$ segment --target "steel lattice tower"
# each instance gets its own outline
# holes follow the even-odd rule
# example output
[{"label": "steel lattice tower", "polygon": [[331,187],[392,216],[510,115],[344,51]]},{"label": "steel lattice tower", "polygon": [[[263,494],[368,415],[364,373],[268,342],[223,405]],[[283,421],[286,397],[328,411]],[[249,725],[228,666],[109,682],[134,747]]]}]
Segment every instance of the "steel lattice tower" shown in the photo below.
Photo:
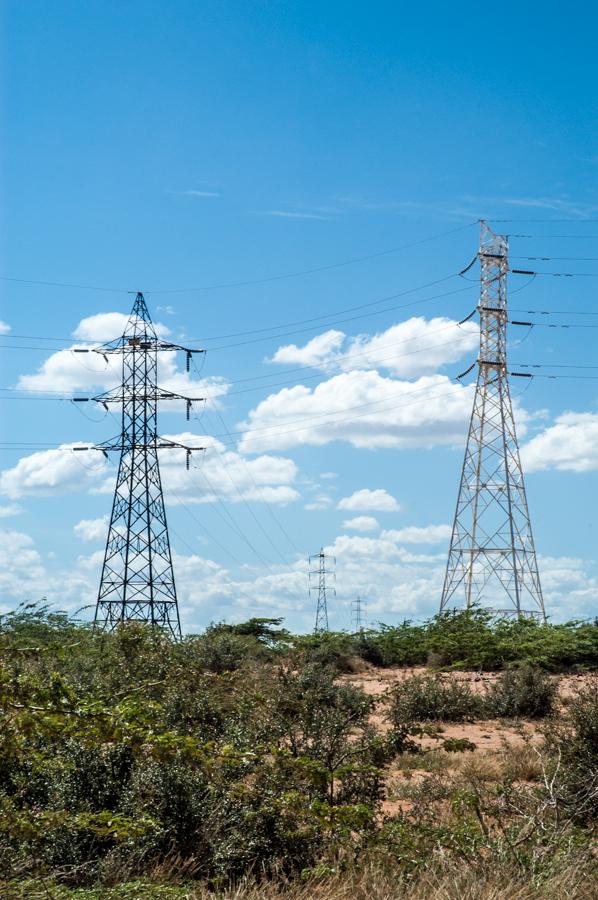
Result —
[{"label": "steel lattice tower", "polygon": [[318,560],[318,568],[309,571],[309,577],[311,582],[312,577],[317,578],[317,587],[310,584],[309,592],[311,596],[317,589],[317,606],[314,633],[328,632],[329,628],[327,602],[328,593],[336,594],[335,588],[328,588],[326,581],[327,577],[331,577],[335,581],[335,574],[333,569],[327,568],[326,562],[331,559],[334,565],[336,565],[336,561],[335,557],[325,554],[322,548],[319,553],[308,558],[310,567],[314,561]]},{"label": "steel lattice tower", "polygon": [[454,605],[469,608],[475,604],[501,613],[545,617],[544,607],[513,414],[507,371],[507,296],[508,242],[506,237],[495,234],[481,221],[479,257],[481,270],[480,313],[480,346],[477,382],[463,465],[459,492],[440,607],[441,613]]},{"label": "steel lattice tower", "polygon": [[190,447],[160,438],[157,429],[158,400],[178,399],[186,402],[188,419],[191,402],[202,398],[190,398],[158,388],[158,351],[183,350],[187,355],[187,371],[192,353],[199,352],[158,338],[142,294],[138,292],[122,338],[91,351],[107,357],[111,354],[122,355],[122,384],[114,390],[92,398],[77,398],[78,401],[92,399],[106,406],[115,403],[121,405],[122,429],[118,441],[76,450],[97,449],[106,455],[109,450],[120,450],[120,459],[95,615],[95,624],[111,631],[124,621],[136,620],[165,628],[176,639],[181,633],[177,597],[157,450],[176,448],[187,450],[187,467],[191,451],[204,448]]},{"label": "steel lattice tower", "polygon": [[355,634],[363,632],[365,625],[365,613],[366,601],[364,600],[358,595],[356,599],[351,602],[351,604],[353,631]]}]

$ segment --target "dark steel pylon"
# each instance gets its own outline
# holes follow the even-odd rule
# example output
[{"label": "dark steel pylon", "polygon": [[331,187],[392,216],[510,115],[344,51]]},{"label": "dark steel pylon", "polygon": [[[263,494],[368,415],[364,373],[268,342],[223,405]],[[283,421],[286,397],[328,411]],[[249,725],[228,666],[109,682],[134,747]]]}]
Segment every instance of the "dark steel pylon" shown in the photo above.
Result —
[{"label": "dark steel pylon", "polygon": [[[317,606],[314,633],[328,632],[329,628],[327,601],[328,593],[336,594],[335,588],[328,587],[327,582],[327,577],[336,578],[334,570],[326,566],[327,560],[332,560],[333,565],[337,565],[335,557],[325,554],[322,548],[319,553],[309,557],[309,563],[310,567],[316,560],[318,564],[316,569],[310,569],[309,573],[310,585],[309,590],[310,596],[317,591]],[[317,586],[311,584],[312,578],[317,578]]]},{"label": "dark steel pylon", "polygon": [[367,601],[358,595],[351,603],[353,632],[356,634],[362,633],[366,626],[366,620],[365,612],[367,604]]},{"label": "dark steel pylon", "polygon": [[507,367],[507,296],[508,242],[506,237],[494,234],[482,221],[478,259],[481,269],[480,312],[480,346],[477,383],[472,411],[440,608],[441,613],[451,607],[479,605],[502,613],[545,617],[545,612],[510,396]]},{"label": "dark steel pylon", "polygon": [[157,431],[158,400],[177,399],[185,401],[188,419],[192,401],[203,399],[185,397],[158,387],[158,351],[185,351],[188,371],[191,354],[199,352],[158,338],[142,294],[138,292],[123,337],[91,351],[105,355],[118,354],[122,356],[122,384],[116,389],[92,398],[106,407],[111,403],[121,404],[122,430],[118,440],[76,450],[95,449],[105,453],[115,449],[121,453],[95,615],[95,624],[111,631],[121,622],[135,620],[163,627],[175,638],[181,636],[180,622],[158,455],[158,450],[177,448],[186,450],[188,467],[191,450],[203,450],[160,438]]}]

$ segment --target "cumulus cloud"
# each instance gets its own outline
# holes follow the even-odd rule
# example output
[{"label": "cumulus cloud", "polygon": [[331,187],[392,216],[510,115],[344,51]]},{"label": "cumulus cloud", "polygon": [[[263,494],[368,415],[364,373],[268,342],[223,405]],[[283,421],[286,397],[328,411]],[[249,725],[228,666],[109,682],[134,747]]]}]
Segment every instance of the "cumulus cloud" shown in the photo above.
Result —
[{"label": "cumulus cloud", "polygon": [[14,467],[0,472],[0,493],[13,499],[25,496],[49,496],[82,491],[93,486],[107,472],[107,463],[102,454],[95,452],[83,453],[72,449],[78,446],[85,446],[80,443],[64,444],[54,449],[36,452],[20,459]]},{"label": "cumulus cloud", "polygon": [[374,511],[387,512],[398,511],[400,507],[396,499],[384,489],[360,489],[349,496],[341,499],[338,504],[338,509],[360,511]]},{"label": "cumulus cloud", "polygon": [[398,543],[415,544],[432,544],[441,543],[449,540],[452,530],[450,525],[430,525],[423,527],[410,526],[395,530],[387,530],[382,532],[382,537],[391,539]]},{"label": "cumulus cloud", "polygon": [[[329,602],[329,614],[333,628],[348,628],[351,620],[350,598],[358,594],[367,601],[368,621],[393,623],[406,618],[422,619],[437,613],[446,561],[446,553],[414,553],[401,544],[408,543],[397,536],[406,530],[383,532],[379,537],[340,535],[323,549],[336,557],[338,596]],[[178,537],[173,533],[173,556],[183,628],[190,631],[202,629],[211,621],[239,622],[253,615],[283,614],[292,629],[310,631],[313,626],[314,604],[307,594],[307,561],[299,558],[288,566],[243,566],[235,573],[200,552],[180,553],[177,548]],[[86,604],[94,605],[100,573],[103,551],[99,549],[88,555],[81,555],[73,563],[62,558],[61,566],[47,570],[31,537],[20,531],[0,531],[0,594],[5,604],[44,597],[61,608],[74,610]],[[540,557],[539,563],[548,615],[555,621],[592,615],[598,601],[598,583],[593,562],[573,557]],[[186,547],[201,539],[190,525],[186,533]],[[444,526],[423,526],[423,532]]]},{"label": "cumulus cloud", "polygon": [[559,470],[581,472],[598,469],[598,414],[567,412],[557,417],[554,424],[530,440],[521,450],[522,461],[526,471],[536,471],[554,468]]},{"label": "cumulus cloud", "polygon": [[23,602],[47,601],[55,607],[73,612],[84,606],[95,604],[101,560],[94,560],[93,565],[89,565],[89,558],[82,557],[54,571],[49,571],[46,567],[32,537],[25,533],[12,530],[0,530],[0,594],[5,612]]},{"label": "cumulus cloud", "polygon": [[0,505],[0,518],[7,518],[15,516],[23,512],[22,507],[16,504],[12,504],[8,505]]},{"label": "cumulus cloud", "polygon": [[[263,454],[248,460],[219,441],[206,435],[184,432],[164,436],[166,440],[192,447],[206,447],[205,453],[197,452],[193,454],[190,472],[186,468],[186,451],[181,449],[166,449],[159,451],[161,474],[167,501],[171,503],[214,503],[221,498],[233,502],[248,500],[277,504],[286,504],[299,498],[299,493],[293,485],[297,475],[297,466],[290,458]],[[15,467],[0,472],[0,493],[13,499],[24,496],[54,496],[74,492],[109,493],[114,490],[115,471],[100,453],[93,451],[83,453],[72,449],[82,444],[65,444],[58,448],[34,453],[20,459]],[[78,536],[84,537],[83,530]]]},{"label": "cumulus cloud", "polygon": [[85,541],[90,541],[105,540],[108,528],[108,516],[104,516],[96,519],[83,519],[74,526],[73,530],[76,536]]},{"label": "cumulus cloud", "polygon": [[11,328],[7,323],[1,320],[0,321],[0,335],[6,334],[10,332]]},{"label": "cumulus cloud", "polygon": [[305,510],[318,510],[328,508],[332,503],[332,499],[329,495],[323,494],[319,494],[311,501],[305,504]]},{"label": "cumulus cloud", "polygon": [[334,376],[312,389],[302,385],[282,389],[259,403],[239,426],[244,432],[240,445],[242,451],[253,452],[266,449],[282,449],[302,445],[320,446],[336,440],[344,440],[357,447],[430,447],[441,444],[460,444],[464,442],[473,398],[473,387],[454,383],[444,375],[423,376],[414,382],[405,382],[382,376],[378,372],[358,370]]},{"label": "cumulus cloud", "polygon": [[348,371],[356,369],[384,369],[397,376],[410,378],[428,374],[449,363],[457,361],[465,354],[475,349],[479,341],[479,328],[474,323],[468,322],[458,327],[456,322],[445,317],[438,317],[428,320],[422,317],[413,317],[374,335],[363,334],[349,339],[343,331],[329,330],[315,337],[302,347],[292,344],[280,347],[270,361],[282,364],[316,367],[328,372],[337,370]]},{"label": "cumulus cloud", "polygon": [[[121,336],[124,332],[130,317],[126,314],[119,312],[108,312],[93,315],[82,319],[73,331],[73,337],[81,341],[88,341],[102,343],[113,340]],[[170,334],[170,329],[162,323],[156,322],[154,326],[157,336],[164,338]],[[135,321],[140,321],[136,316]]]},{"label": "cumulus cloud", "polygon": [[270,455],[263,455],[247,459],[237,452],[229,449],[221,442],[213,437],[187,432],[165,436],[170,440],[190,446],[204,446],[206,452],[194,454],[190,472],[186,471],[184,450],[163,451],[160,456],[160,464],[165,492],[172,502],[201,503],[212,503],[222,498],[232,502],[247,500],[278,504],[286,504],[299,498],[299,493],[292,485],[299,471],[294,461],[288,458]]},{"label": "cumulus cloud", "polygon": [[343,521],[342,528],[365,532],[373,531],[379,528],[379,524],[376,518],[369,516],[359,516]]},{"label": "cumulus cloud", "polygon": [[[70,394],[80,391],[91,392],[101,392],[113,389],[120,383],[122,361],[120,355],[110,355],[106,357],[94,352],[79,353],[75,350],[88,350],[90,346],[87,341],[103,343],[122,334],[129,317],[117,311],[95,315],[81,320],[73,334],[77,340],[72,346],[52,353],[41,365],[36,373],[23,375],[19,378],[18,387],[28,390],[53,391]],[[226,381],[218,376],[201,379],[195,378],[177,365],[180,361],[176,352],[160,352],[158,362],[158,382],[163,389],[188,396],[206,398],[208,406],[218,405],[218,400],[229,391]],[[161,412],[179,412],[185,407],[181,402],[169,401],[161,405]],[[166,325],[155,323],[156,330],[160,337],[167,337],[170,332]]]},{"label": "cumulus cloud", "polygon": [[292,344],[280,347],[269,361],[273,363],[278,363],[288,365],[313,366],[325,369],[341,356],[341,348],[347,337],[343,331],[329,330],[324,333],[315,337],[302,347]]}]

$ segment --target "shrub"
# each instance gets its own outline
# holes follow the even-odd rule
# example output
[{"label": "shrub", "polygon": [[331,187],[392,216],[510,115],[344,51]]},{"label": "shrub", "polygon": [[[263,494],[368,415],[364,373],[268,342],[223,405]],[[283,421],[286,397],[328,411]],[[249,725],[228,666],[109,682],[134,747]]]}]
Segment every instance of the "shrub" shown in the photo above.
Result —
[{"label": "shrub", "polygon": [[446,679],[439,675],[431,676],[415,676],[401,682],[393,689],[390,714],[392,723],[441,721],[448,722],[469,721],[479,716],[483,708],[483,703],[480,697],[472,691],[468,684],[452,679]]},{"label": "shrub", "polygon": [[540,669],[528,665],[520,668],[507,669],[488,690],[484,702],[486,717],[500,717],[511,718],[522,717],[536,719],[545,717],[552,712],[556,691],[556,684]]},{"label": "shrub", "polygon": [[598,678],[590,686],[579,691],[569,704],[566,719],[560,729],[552,730],[547,735],[547,744],[553,755],[557,753],[561,756],[562,777],[562,799],[574,821],[584,823],[598,820]]},{"label": "shrub", "polygon": [[443,741],[442,749],[448,752],[466,752],[464,751],[472,752],[477,749],[477,745],[466,738],[448,738]]}]

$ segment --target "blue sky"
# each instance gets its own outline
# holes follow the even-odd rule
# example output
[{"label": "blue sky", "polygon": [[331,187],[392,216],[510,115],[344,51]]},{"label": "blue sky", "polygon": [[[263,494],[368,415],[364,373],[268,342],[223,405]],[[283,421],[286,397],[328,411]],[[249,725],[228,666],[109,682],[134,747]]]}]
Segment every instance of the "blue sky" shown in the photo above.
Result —
[{"label": "blue sky", "polygon": [[[487,13],[476,6],[286,2],[70,2],[5,2],[2,12],[2,276],[0,355],[2,420],[0,471],[0,607],[43,596],[69,610],[94,602],[115,464],[52,447],[110,439],[118,426],[108,415],[55,398],[112,385],[114,372],[93,371],[68,349],[82,341],[116,336],[136,290],[144,290],[153,317],[174,338],[208,348],[201,371],[184,372],[183,360],[163,362],[164,381],[212,398],[189,424],[177,408],[160,416],[162,434],[204,436],[212,448],[188,475],[176,455],[163,465],[183,622],[191,630],[214,620],[281,614],[294,629],[311,628],[315,605],[307,596],[306,556],[324,546],[337,556],[337,599],[330,606],[331,625],[349,627],[351,599],[366,596],[372,622],[424,617],[437,610],[472,390],[449,380],[475,361],[475,329],[454,326],[476,306],[476,283],[455,277],[477,251],[477,218],[509,219],[495,228],[509,233],[513,267],[582,274],[574,278],[510,276],[512,317],[586,327],[511,329],[510,360],[514,364],[596,365],[594,313],[598,266],[598,208],[594,46],[596,11],[570,3],[565,24],[555,3],[536,10],[509,3]],[[598,462],[598,380],[513,379],[527,487],[547,604],[553,618],[593,615],[598,597],[594,515]],[[597,375],[598,370],[543,368],[537,374]]]}]

